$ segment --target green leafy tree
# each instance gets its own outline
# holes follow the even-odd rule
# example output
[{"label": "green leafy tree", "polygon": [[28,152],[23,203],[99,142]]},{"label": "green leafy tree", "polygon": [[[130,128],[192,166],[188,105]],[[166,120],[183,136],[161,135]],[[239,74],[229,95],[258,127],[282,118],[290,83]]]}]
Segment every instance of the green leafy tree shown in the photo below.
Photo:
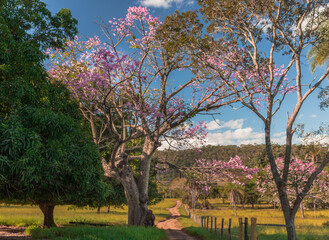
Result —
[{"label": "green leafy tree", "polygon": [[69,99],[69,93],[62,85],[50,83],[47,77],[43,64],[46,58],[44,52],[49,47],[61,47],[64,38],[73,37],[76,33],[76,22],[68,9],[63,9],[55,15],[51,14],[44,3],[38,0],[21,1],[17,0],[2,0],[0,7],[0,33],[1,37],[0,48],[0,188],[0,201],[19,203],[27,203],[38,204],[44,215],[44,225],[48,227],[55,226],[53,212],[55,205],[60,204],[93,205],[96,199],[104,197],[107,192],[106,187],[102,180],[102,169],[96,146],[89,139],[86,130],[81,125],[82,118],[77,105]]}]

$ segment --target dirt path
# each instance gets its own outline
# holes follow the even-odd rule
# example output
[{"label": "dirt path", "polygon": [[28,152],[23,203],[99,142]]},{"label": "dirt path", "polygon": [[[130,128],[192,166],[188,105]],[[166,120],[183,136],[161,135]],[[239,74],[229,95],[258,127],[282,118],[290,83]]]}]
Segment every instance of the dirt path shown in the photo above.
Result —
[{"label": "dirt path", "polygon": [[168,237],[168,240],[198,240],[198,238],[194,237],[191,236],[182,231],[182,229],[181,225],[178,221],[177,218],[182,215],[180,215],[179,210],[180,205],[181,207],[181,202],[177,201],[175,206],[169,209],[170,214],[171,212],[171,217],[165,220],[161,221],[157,223],[157,227],[165,230]]},{"label": "dirt path", "polygon": [[28,240],[32,239],[31,237],[24,234],[25,229],[26,228],[22,227],[6,226],[0,225],[0,239],[3,240]]}]

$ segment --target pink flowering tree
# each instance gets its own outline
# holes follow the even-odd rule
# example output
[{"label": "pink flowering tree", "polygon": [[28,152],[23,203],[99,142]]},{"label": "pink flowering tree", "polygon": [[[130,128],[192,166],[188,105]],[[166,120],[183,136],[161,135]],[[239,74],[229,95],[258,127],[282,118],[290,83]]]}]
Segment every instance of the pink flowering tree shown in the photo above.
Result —
[{"label": "pink flowering tree", "polygon": [[[302,201],[309,191],[314,181],[329,161],[329,154],[318,163],[316,169],[308,178],[291,205],[288,197],[287,186],[290,173],[292,139],[295,131],[295,122],[302,107],[312,93],[322,85],[329,73],[329,67],[325,68],[315,76],[311,78],[304,74],[305,68],[303,62],[308,46],[315,45],[319,40],[321,35],[319,29],[327,22],[328,8],[326,1],[275,1],[271,0],[261,1],[247,1],[234,2],[227,0],[207,0],[203,1],[199,0],[200,12],[207,23],[207,29],[210,36],[205,35],[198,41],[205,45],[186,43],[187,47],[200,51],[195,55],[199,60],[199,65],[206,67],[197,69],[198,74],[206,76],[210,79],[217,79],[220,83],[225,82],[227,87],[236,95],[243,107],[250,109],[264,123],[266,149],[267,155],[277,190],[285,220],[288,239],[293,240],[297,239],[294,220],[297,211]],[[286,135],[286,149],[284,157],[284,166],[281,176],[275,160],[272,148],[271,128],[274,117],[284,104],[288,94],[296,96],[295,104],[289,106],[290,109],[285,123]],[[175,13],[170,20],[170,24],[185,22],[198,22],[187,13]],[[190,27],[186,23],[180,33]],[[179,24],[174,25],[179,29]]]},{"label": "pink flowering tree", "polygon": [[[250,180],[254,175],[258,173],[258,168],[249,168],[243,164],[239,156],[234,156],[236,157],[232,158],[227,162],[215,159],[211,160],[201,159],[195,161],[195,165],[187,170],[185,174],[187,176],[191,191],[192,196],[192,199],[196,202],[199,197],[203,196],[204,200],[204,206],[206,203],[206,199],[210,192],[213,187],[218,185],[224,182],[229,182],[237,186],[243,186],[247,180]],[[235,212],[236,214],[236,201],[232,202],[234,206]],[[193,206],[193,200],[192,203]]]},{"label": "pink flowering tree", "polygon": [[[289,167],[290,174],[288,179],[287,188],[287,192],[289,200],[290,205],[293,205],[295,199],[298,194],[303,191],[307,182],[308,178],[315,172],[317,168],[316,163],[309,161],[304,161],[294,158],[293,158]],[[319,201],[317,202],[327,201],[327,197],[322,193],[328,193],[329,187],[329,173],[325,171],[322,171],[314,182],[311,188],[307,194],[304,199],[308,200],[312,200],[314,202]],[[275,182],[272,175],[270,166],[268,165],[262,172],[257,180],[258,190],[263,196],[269,194],[274,202],[279,202],[279,198]],[[278,167],[279,173],[282,177],[284,166],[284,158],[279,158],[275,160]],[[302,203],[301,210],[301,214],[304,219],[304,209]]]},{"label": "pink flowering tree", "polygon": [[[193,56],[186,48],[180,47],[172,51],[167,44],[171,36],[166,34],[162,35],[159,31],[162,24],[157,18],[150,15],[148,9],[141,7],[130,7],[124,19],[114,19],[100,25],[107,38],[107,42],[103,42],[97,37],[84,41],[77,38],[73,41],[69,41],[65,50],[54,50],[49,52],[52,64],[49,74],[52,79],[63,83],[70,89],[73,98],[79,101],[81,111],[91,126],[92,136],[100,151],[106,149],[102,160],[105,176],[118,178],[124,187],[129,209],[128,214],[128,224],[139,225],[153,225],[154,217],[151,211],[147,209],[149,177],[152,153],[160,146],[162,141],[196,136],[202,131],[199,125],[192,126],[185,123],[197,114],[225,106],[234,103],[237,99],[226,85],[217,81],[209,81],[195,71]],[[197,31],[191,33],[194,37],[202,34]],[[190,73],[183,76],[181,72]]]}]

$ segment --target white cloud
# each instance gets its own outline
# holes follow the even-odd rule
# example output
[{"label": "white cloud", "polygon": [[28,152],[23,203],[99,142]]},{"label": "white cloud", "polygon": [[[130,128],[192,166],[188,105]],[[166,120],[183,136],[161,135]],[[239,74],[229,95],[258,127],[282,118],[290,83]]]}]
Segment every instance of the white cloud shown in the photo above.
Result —
[{"label": "white cloud", "polygon": [[298,118],[299,120],[303,118],[304,115],[302,114],[300,114]]},{"label": "white cloud", "polygon": [[140,0],[140,4],[144,6],[151,7],[165,8],[169,8],[172,4],[173,3],[181,3],[184,1],[182,0]]},{"label": "white cloud", "polygon": [[207,144],[212,145],[232,145],[230,144],[236,145],[254,143],[263,143],[264,139],[264,133],[252,131],[254,130],[250,127],[246,127],[248,128],[241,128],[231,131],[233,130],[228,130],[224,132],[213,133],[209,133],[207,136]]},{"label": "white cloud", "polygon": [[[246,119],[241,119],[226,121],[221,121],[217,119],[207,123],[207,130],[211,130],[206,137],[206,145],[230,145],[253,144],[264,144],[265,142],[264,131],[255,131],[252,127],[248,126],[243,126]],[[273,133],[271,141],[278,144],[284,144],[286,140],[286,136],[285,131]],[[189,142],[190,146],[186,147],[196,146],[200,147],[200,142],[192,138]],[[163,140],[160,150],[166,149],[169,145]],[[177,144],[174,140],[172,143],[173,146],[178,147],[179,150],[183,148]],[[296,143],[302,140],[296,137],[295,136],[294,141]]]},{"label": "white cloud", "polygon": [[313,114],[309,116],[312,118],[317,118],[317,115]]},{"label": "white cloud", "polygon": [[234,129],[242,128],[243,124],[243,123],[245,119],[241,119],[226,121],[228,122],[221,121],[217,119],[213,121],[212,121],[207,124],[207,130],[215,130],[223,128],[227,128]]},{"label": "white cloud", "polygon": [[283,132],[279,132],[272,135],[275,137],[281,137],[287,133],[285,131],[281,131]]}]

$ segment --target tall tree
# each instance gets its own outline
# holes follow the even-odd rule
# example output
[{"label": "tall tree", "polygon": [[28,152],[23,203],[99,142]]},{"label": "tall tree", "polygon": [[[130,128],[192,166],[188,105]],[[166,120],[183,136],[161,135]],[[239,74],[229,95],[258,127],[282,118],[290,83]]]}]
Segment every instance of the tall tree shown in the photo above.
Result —
[{"label": "tall tree", "polygon": [[[190,77],[186,76],[175,79],[174,74],[179,74],[179,70],[190,70],[194,60],[184,53],[189,49],[180,44],[175,44],[175,29],[160,29],[161,24],[158,19],[150,15],[148,9],[141,7],[130,7],[125,19],[110,20],[108,24],[102,23],[102,28],[108,39],[108,44],[103,44],[97,37],[84,42],[77,39],[68,43],[68,47],[65,52],[58,51],[53,53],[54,59],[59,61],[50,72],[54,80],[65,83],[70,89],[73,97],[80,101],[80,107],[86,119],[90,122],[94,140],[100,148],[109,144],[113,144],[111,155],[103,157],[103,166],[106,176],[118,178],[124,187],[129,208],[128,215],[128,224],[145,225],[152,224],[152,212],[147,209],[150,169],[152,155],[165,139],[182,136],[194,136],[203,130],[199,125],[191,127],[185,123],[198,113],[221,107],[237,101],[227,87],[214,81],[207,81],[196,75]],[[195,39],[201,35],[200,28],[190,28],[183,35],[181,40]],[[141,153],[137,156],[129,153],[137,147],[141,148]],[[95,129],[95,121],[101,121],[102,129]],[[105,136],[113,136],[114,141],[110,142]],[[137,143],[143,143],[138,147]]]},{"label": "tall tree", "polygon": [[60,84],[53,84],[49,82],[43,63],[46,58],[44,51],[49,47],[61,47],[66,38],[74,36],[76,32],[76,22],[68,9],[63,9],[53,16],[47,8],[45,3],[38,0],[23,1],[19,0],[2,0],[0,7],[0,31],[1,35],[0,54],[0,154],[0,201],[38,204],[44,215],[44,225],[48,227],[54,226],[53,211],[56,204],[72,203],[77,204],[93,204],[94,198],[103,197],[107,190],[101,180],[102,171],[97,151],[93,143],[89,139],[85,131],[81,126],[82,117],[79,113],[77,104],[70,100],[67,89]]},{"label": "tall tree", "polygon": [[[328,21],[328,1],[315,0],[311,1],[282,1],[278,0],[258,1],[230,1],[198,0],[201,14],[208,23],[208,31],[214,35],[214,39],[209,42],[209,51],[203,52],[207,57],[204,62],[207,67],[219,81],[224,81],[238,97],[242,96],[238,91],[241,87],[245,89],[247,95],[244,99],[240,98],[242,105],[248,108],[258,116],[265,125],[265,139],[267,155],[278,191],[281,204],[285,219],[288,239],[297,239],[294,222],[295,216],[300,204],[312,185],[313,181],[329,161],[329,153],[319,164],[317,169],[309,176],[303,189],[299,192],[290,206],[287,188],[288,179],[290,174],[289,168],[291,161],[292,138],[295,131],[294,124],[300,110],[306,100],[323,82],[329,73],[329,68],[325,69],[324,73],[311,79],[303,75],[303,54],[308,46],[316,44],[320,37],[319,29],[323,23]],[[288,93],[294,93],[296,97],[296,103],[292,108],[286,123],[286,139],[283,171],[281,176],[274,157],[271,141],[271,129],[273,117],[284,103],[285,98]],[[230,47],[225,49],[226,42],[235,43],[239,46],[243,46],[239,55],[233,54],[228,58],[222,56],[222,52],[230,51]],[[231,68],[231,74],[237,76],[239,84],[227,81],[227,72],[223,72],[222,68]],[[276,68],[283,57],[287,65]],[[252,91],[251,86],[257,86]],[[294,78],[289,74],[295,74]]]}]

